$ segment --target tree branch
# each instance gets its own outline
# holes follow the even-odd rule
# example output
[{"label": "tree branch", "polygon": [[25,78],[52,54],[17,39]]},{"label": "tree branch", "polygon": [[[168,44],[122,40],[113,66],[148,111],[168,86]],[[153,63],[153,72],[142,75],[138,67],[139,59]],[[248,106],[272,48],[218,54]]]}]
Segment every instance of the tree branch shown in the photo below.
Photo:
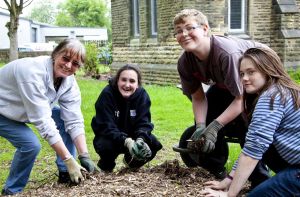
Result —
[{"label": "tree branch", "polygon": [[23,3],[23,8],[27,7],[35,0],[25,0]]},{"label": "tree branch", "polygon": [[12,7],[11,6],[7,0],[4,0],[4,1],[7,6],[7,8],[2,8],[8,10]]}]

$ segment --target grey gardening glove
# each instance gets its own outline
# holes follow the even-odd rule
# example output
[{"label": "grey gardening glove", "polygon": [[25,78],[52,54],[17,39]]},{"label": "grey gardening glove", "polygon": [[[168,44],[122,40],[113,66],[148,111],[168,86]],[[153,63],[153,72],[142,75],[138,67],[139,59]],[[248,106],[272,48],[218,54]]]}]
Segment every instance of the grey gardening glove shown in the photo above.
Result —
[{"label": "grey gardening glove", "polygon": [[91,159],[88,153],[83,153],[79,155],[78,158],[82,167],[84,167],[88,172],[93,173],[100,172],[100,170],[98,166],[96,165],[95,164]]},{"label": "grey gardening glove", "polygon": [[202,148],[204,141],[204,140],[203,136],[201,140],[201,135],[203,132],[205,128],[205,123],[197,123],[196,125],[196,129],[189,140],[187,140],[187,148],[193,151],[197,152],[202,150]]},{"label": "grey gardening glove", "polygon": [[[148,145],[144,142],[142,138],[139,138],[135,141],[131,139],[133,138],[126,138],[125,141],[124,146],[128,148],[129,152],[133,158],[137,159],[138,160],[144,161],[146,159],[150,157],[152,153]],[[150,156],[149,155],[150,153]]]},{"label": "grey gardening glove", "polygon": [[64,164],[66,165],[68,172],[70,176],[71,181],[78,184],[79,183],[84,180],[84,178],[81,172],[81,170],[86,171],[83,167],[78,164],[76,160],[72,157],[69,158],[65,160],[64,159]]},{"label": "grey gardening glove", "polygon": [[202,147],[202,152],[207,153],[209,153],[213,151],[215,147],[215,143],[217,140],[217,135],[218,131],[224,127],[224,125],[223,125],[216,120],[214,120],[206,127],[201,136],[202,137],[204,137],[204,145]]},{"label": "grey gardening glove", "polygon": [[194,133],[193,134],[190,139],[194,141],[197,141],[201,139],[201,136],[205,128],[205,123],[197,123],[196,125],[196,129]]}]

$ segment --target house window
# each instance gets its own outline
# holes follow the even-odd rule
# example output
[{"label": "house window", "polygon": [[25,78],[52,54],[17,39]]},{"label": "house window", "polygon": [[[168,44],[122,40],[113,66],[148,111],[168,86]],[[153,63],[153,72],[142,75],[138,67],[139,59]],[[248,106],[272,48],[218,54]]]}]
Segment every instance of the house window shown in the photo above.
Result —
[{"label": "house window", "polygon": [[228,3],[228,22],[229,32],[245,32],[245,1],[247,0],[229,0]]},{"label": "house window", "polygon": [[138,0],[131,0],[132,7],[131,5],[132,10],[130,11],[132,11],[131,15],[132,19],[132,34],[134,37],[138,37],[140,32],[139,23],[139,5]]},{"label": "house window", "polygon": [[156,0],[150,0],[150,13],[151,29],[151,36],[157,36],[157,11]]}]

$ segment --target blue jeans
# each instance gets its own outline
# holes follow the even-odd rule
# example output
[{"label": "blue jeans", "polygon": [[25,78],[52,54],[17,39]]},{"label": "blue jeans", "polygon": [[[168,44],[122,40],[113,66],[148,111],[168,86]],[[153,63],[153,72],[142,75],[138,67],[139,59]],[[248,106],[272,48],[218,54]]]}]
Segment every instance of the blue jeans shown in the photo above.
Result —
[{"label": "blue jeans", "polygon": [[[8,140],[16,149],[11,165],[9,174],[4,187],[4,190],[8,192],[13,194],[21,192],[23,190],[27,183],[32,169],[36,158],[41,148],[40,142],[38,138],[32,130],[24,123],[12,120],[0,115],[0,135]],[[75,156],[76,154],[76,150],[74,145],[69,135],[65,131],[63,122],[60,118],[60,109],[57,107],[52,110],[52,117],[56,123],[64,142],[67,147],[72,155]],[[61,158],[57,158],[56,163],[60,171],[68,171],[64,164]]]},{"label": "blue jeans", "polygon": [[291,166],[281,171],[271,178],[265,181],[253,189],[247,196],[250,197],[258,197],[256,196],[265,197],[287,197],[292,196],[290,197],[300,196],[300,167],[298,166]]}]

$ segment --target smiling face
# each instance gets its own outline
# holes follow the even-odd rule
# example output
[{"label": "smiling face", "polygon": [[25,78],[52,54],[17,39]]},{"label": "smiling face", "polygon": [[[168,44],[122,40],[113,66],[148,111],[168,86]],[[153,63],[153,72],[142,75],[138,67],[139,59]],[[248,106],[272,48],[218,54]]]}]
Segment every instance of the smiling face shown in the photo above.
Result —
[{"label": "smiling face", "polygon": [[118,89],[121,94],[124,98],[128,98],[135,92],[138,87],[138,77],[137,73],[133,70],[125,70],[121,72],[117,83]]},{"label": "smiling face", "polygon": [[194,52],[196,51],[200,49],[198,48],[208,47],[203,45],[209,41],[208,30],[208,26],[204,24],[198,24],[196,20],[191,17],[187,17],[185,18],[184,18],[182,23],[180,23],[176,24],[174,29],[175,33],[175,37],[177,41],[183,49],[189,52]]},{"label": "smiling face", "polygon": [[55,79],[60,77],[64,78],[73,74],[79,69],[80,65],[82,65],[80,56],[77,54],[71,53],[71,51],[70,50],[66,50],[66,51],[59,54],[54,58],[54,77]]},{"label": "smiling face", "polygon": [[246,92],[246,93],[251,94],[259,93],[266,83],[266,75],[259,71],[252,60],[248,58],[243,58],[240,64],[240,77],[242,81],[242,83]]}]

